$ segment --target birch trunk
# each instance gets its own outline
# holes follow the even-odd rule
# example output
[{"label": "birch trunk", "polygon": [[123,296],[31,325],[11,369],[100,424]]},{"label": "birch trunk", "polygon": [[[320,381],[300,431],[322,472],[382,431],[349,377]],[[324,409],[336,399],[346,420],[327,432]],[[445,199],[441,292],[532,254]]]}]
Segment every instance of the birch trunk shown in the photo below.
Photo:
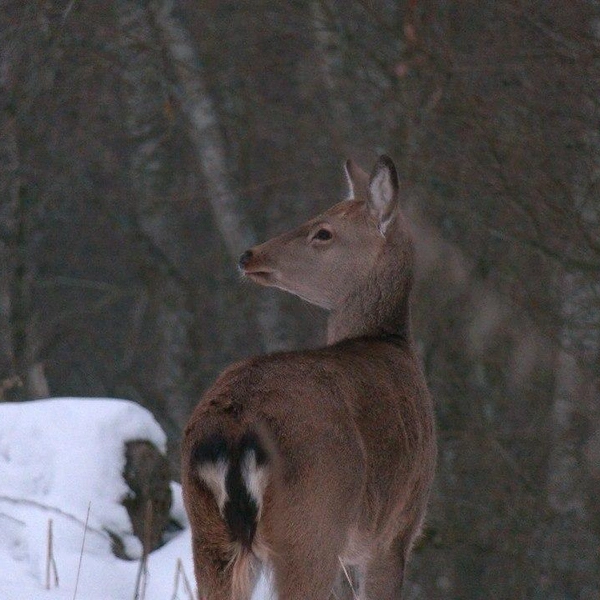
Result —
[{"label": "birch trunk", "polygon": [[[172,3],[165,2],[156,16],[158,26],[161,32],[166,50],[173,61],[175,72],[182,91],[181,98],[182,106],[190,125],[190,133],[205,180],[209,199],[216,224],[228,251],[234,261],[242,252],[257,243],[256,234],[246,218],[241,198],[236,193],[230,180],[225,144],[217,115],[195,48],[187,32],[172,14]],[[266,351],[274,351],[286,348],[282,333],[279,303],[273,295],[262,295],[257,310],[257,317],[262,338],[262,345]]]}]

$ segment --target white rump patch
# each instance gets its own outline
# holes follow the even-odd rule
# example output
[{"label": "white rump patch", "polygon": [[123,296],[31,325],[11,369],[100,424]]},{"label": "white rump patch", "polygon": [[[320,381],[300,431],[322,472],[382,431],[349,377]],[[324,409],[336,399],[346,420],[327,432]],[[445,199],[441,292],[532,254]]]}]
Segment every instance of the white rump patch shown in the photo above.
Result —
[{"label": "white rump patch", "polygon": [[226,488],[226,478],[229,467],[228,461],[224,459],[213,462],[204,462],[198,466],[197,472],[200,478],[204,481],[215,497],[221,515],[223,516],[224,506],[228,499]]},{"label": "white rump patch", "polygon": [[385,237],[386,231],[391,220],[391,215],[384,220],[379,223],[377,228],[382,237]]},{"label": "white rump patch", "polygon": [[251,600],[277,600],[277,596],[275,590],[274,574],[271,566],[268,565],[263,562],[261,568],[258,579],[252,594]]},{"label": "white rump patch", "polygon": [[241,463],[241,474],[246,487],[250,495],[256,503],[258,511],[258,518],[260,518],[262,506],[262,501],[264,493],[268,480],[268,471],[266,465],[257,465],[255,450],[248,450],[245,454]]}]

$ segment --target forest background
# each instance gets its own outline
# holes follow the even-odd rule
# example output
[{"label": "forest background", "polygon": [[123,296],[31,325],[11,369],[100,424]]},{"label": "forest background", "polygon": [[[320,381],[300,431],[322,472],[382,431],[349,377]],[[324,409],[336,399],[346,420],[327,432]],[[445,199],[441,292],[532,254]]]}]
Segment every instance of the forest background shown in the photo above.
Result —
[{"label": "forest background", "polygon": [[229,362],[256,353],[318,345],[324,341],[324,314],[294,298],[241,283],[235,267],[237,256],[248,247],[305,220],[346,196],[342,162],[351,156],[369,170],[381,151],[393,156],[400,171],[403,203],[413,223],[419,256],[413,308],[416,335],[436,404],[440,443],[438,474],[427,527],[411,564],[407,598],[600,599],[600,316],[600,2],[589,0],[318,0],[292,1],[2,0],[0,7],[0,400],[11,401],[64,395],[126,397],[149,408],[168,433],[175,478],[181,429],[202,391]]}]

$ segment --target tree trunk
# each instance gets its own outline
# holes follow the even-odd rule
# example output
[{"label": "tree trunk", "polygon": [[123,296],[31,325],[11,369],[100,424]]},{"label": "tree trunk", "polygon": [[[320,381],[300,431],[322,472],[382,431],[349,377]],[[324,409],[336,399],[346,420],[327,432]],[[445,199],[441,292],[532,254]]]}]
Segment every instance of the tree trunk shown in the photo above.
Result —
[{"label": "tree trunk", "polygon": [[0,237],[0,400],[5,399],[6,393],[18,386],[20,382],[17,372],[15,351],[13,343],[12,320],[12,312],[15,259],[15,246],[14,241],[16,226],[16,207],[18,196],[18,178],[17,174],[18,162],[15,129],[15,119],[7,114],[7,110],[2,109],[0,127],[0,196],[3,200],[0,204],[0,221],[2,225],[2,233]]},{"label": "tree trunk", "polygon": [[152,387],[162,402],[164,414],[170,414],[179,427],[184,423],[189,410],[190,400],[187,393],[186,363],[190,354],[189,330],[193,320],[188,305],[189,289],[174,270],[169,256],[176,255],[177,233],[173,230],[169,204],[164,199],[171,197],[172,175],[169,161],[170,157],[163,140],[167,137],[168,122],[165,113],[167,84],[164,74],[164,64],[157,43],[150,10],[141,3],[123,0],[116,5],[117,17],[120,29],[119,52],[122,61],[124,85],[123,96],[127,114],[125,125],[133,145],[129,167],[135,198],[129,210],[136,242],[140,245],[140,259],[145,263],[142,270],[149,296],[147,307],[153,330],[153,340],[150,360],[154,362]]},{"label": "tree trunk", "polygon": [[[37,90],[21,89],[16,66],[8,62],[11,54],[7,52],[0,63],[0,89],[9,100],[0,109],[0,221],[0,399],[29,399],[47,397],[50,392],[40,356],[42,345],[33,299],[33,285],[36,277],[38,254],[35,245],[39,242],[41,225],[35,218],[43,201],[41,197],[24,198],[19,172],[23,166],[19,157],[18,134],[18,117],[11,113],[17,112],[17,101],[22,111],[31,104]],[[45,64],[44,71],[36,73],[41,81],[51,78],[52,67]],[[31,68],[28,63],[23,71]]]},{"label": "tree trunk", "polygon": [[[174,64],[175,72],[182,90],[181,99],[182,107],[190,125],[190,133],[205,180],[209,199],[217,228],[231,257],[236,260],[242,252],[257,243],[256,234],[248,222],[240,198],[233,189],[229,174],[225,144],[212,98],[206,85],[202,69],[192,42],[184,28],[171,13],[172,5],[166,1],[156,16],[166,49]],[[279,304],[272,295],[262,296],[256,313],[263,346],[267,352],[286,348],[280,324]]]}]

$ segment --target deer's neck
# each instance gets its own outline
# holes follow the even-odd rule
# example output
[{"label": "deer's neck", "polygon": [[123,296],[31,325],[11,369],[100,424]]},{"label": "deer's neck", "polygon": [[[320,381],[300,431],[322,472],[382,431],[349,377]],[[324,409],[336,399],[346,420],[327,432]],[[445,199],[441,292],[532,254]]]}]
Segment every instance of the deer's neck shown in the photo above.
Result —
[{"label": "deer's neck", "polygon": [[394,257],[384,256],[379,262],[376,269],[352,292],[340,306],[331,311],[328,321],[327,343],[332,344],[345,339],[360,337],[369,337],[389,339],[411,339],[409,298],[412,285],[412,266],[404,266],[402,263],[398,264],[398,257]]}]

